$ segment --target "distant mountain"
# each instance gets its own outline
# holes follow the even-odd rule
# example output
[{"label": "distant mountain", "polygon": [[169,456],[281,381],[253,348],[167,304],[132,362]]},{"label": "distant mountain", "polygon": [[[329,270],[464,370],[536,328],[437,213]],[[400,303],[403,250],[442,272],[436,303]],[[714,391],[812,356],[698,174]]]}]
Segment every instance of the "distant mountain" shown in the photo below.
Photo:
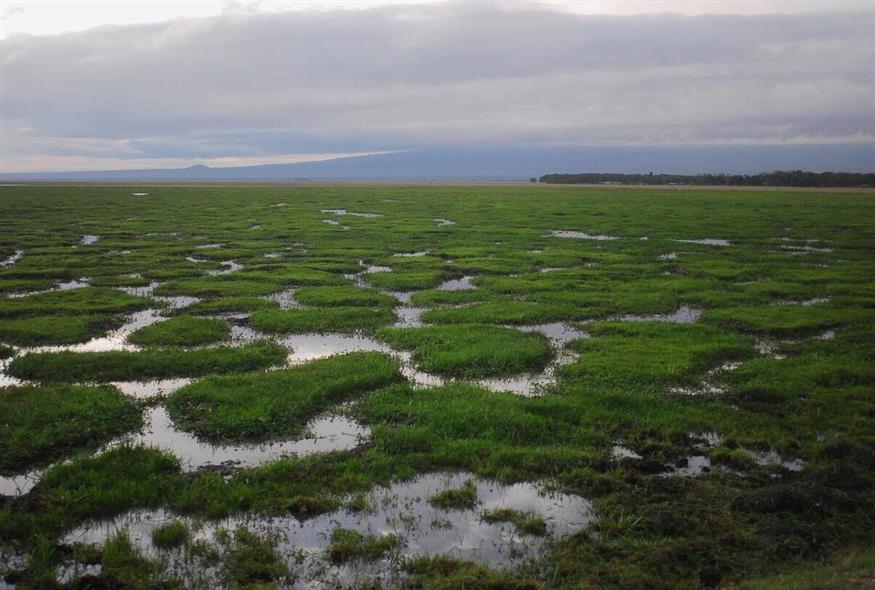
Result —
[{"label": "distant mountain", "polygon": [[216,168],[200,165],[177,169],[28,173],[0,173],[0,181],[79,181],[118,182],[129,181],[180,182],[191,181],[214,182],[257,181],[333,180],[521,180],[557,172],[591,172],[692,174],[707,173],[749,174],[767,171],[800,169],[814,171],[872,172],[875,167],[875,144],[849,145],[727,146],[619,147],[546,147],[496,146],[432,148],[384,154],[352,157],[316,162]]}]

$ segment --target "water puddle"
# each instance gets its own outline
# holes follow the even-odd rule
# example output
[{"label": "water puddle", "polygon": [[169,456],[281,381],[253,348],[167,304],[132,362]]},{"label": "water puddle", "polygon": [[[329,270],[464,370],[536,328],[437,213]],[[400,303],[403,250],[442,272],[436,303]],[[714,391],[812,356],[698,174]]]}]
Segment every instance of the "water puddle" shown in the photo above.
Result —
[{"label": "water puddle", "polygon": [[611,455],[613,459],[618,461],[624,459],[634,459],[638,460],[642,459],[642,456],[630,448],[616,443],[611,450]]},{"label": "water puddle", "polygon": [[833,249],[826,247],[820,247],[792,245],[781,245],[779,248],[786,251],[797,254],[818,253],[833,253]]},{"label": "water puddle", "polygon": [[524,397],[537,397],[545,394],[550,386],[556,385],[557,377],[557,372],[561,367],[576,362],[579,358],[579,354],[566,350],[559,350],[554,361],[541,373],[524,374],[505,377],[499,377],[476,380],[475,383],[492,391],[499,392],[509,392]]},{"label": "water puddle", "polygon": [[216,249],[224,247],[227,244],[223,243],[210,243],[206,244],[198,245],[195,247],[198,249]]},{"label": "water puddle", "polygon": [[554,347],[561,348],[573,341],[591,337],[588,333],[573,327],[565,322],[554,322],[544,324],[520,326],[506,326],[524,332],[542,334],[548,338]]},{"label": "water puddle", "polygon": [[112,382],[109,384],[116,387],[125,395],[141,400],[158,397],[164,397],[168,396],[178,389],[193,382],[191,378],[172,378],[166,379],[140,381]]},{"label": "water puddle", "polygon": [[16,250],[14,253],[1,261],[0,262],[0,268],[6,268],[10,267],[20,260],[24,254],[24,250]]},{"label": "water puddle", "polygon": [[287,310],[301,308],[302,306],[297,302],[294,299],[295,288],[288,288],[288,289],[266,296],[265,299],[276,302],[282,310]]},{"label": "water puddle", "polygon": [[100,240],[100,236],[96,235],[84,234],[80,242],[80,245],[91,245],[95,243]]},{"label": "water puddle", "polygon": [[395,253],[391,256],[396,257],[423,257],[429,254],[429,251],[415,251],[417,252],[403,253]]},{"label": "water puddle", "polygon": [[673,260],[677,259],[678,256],[677,252],[668,252],[670,253],[663,254],[658,257],[661,260]]},{"label": "water puddle", "polygon": [[243,269],[243,265],[236,262],[232,260],[228,260],[224,261],[221,261],[220,264],[223,268],[212,270],[207,271],[207,274],[211,276],[216,276],[227,275],[238,271]]},{"label": "water puddle", "polygon": [[190,255],[185,257],[185,260],[192,263],[199,264],[208,263],[211,261],[210,260],[202,258],[198,258]]},{"label": "water puddle", "polygon": [[549,236],[560,238],[578,239],[602,241],[618,240],[620,238],[616,236],[604,235],[593,235],[581,231],[559,230],[552,230]]},{"label": "water puddle", "polygon": [[[277,538],[277,552],[298,576],[291,588],[324,589],[346,587],[394,586],[402,580],[396,565],[399,556],[446,556],[502,568],[511,567],[546,552],[551,540],[578,531],[595,520],[591,502],[579,496],[548,491],[536,482],[505,485],[464,473],[432,473],[418,476],[410,481],[375,487],[358,501],[368,509],[355,511],[341,509],[301,521],[291,517],[234,517],[220,521],[198,522],[162,510],[131,512],[109,521],[89,523],[72,531],[63,538],[64,543],[101,544],[119,531],[127,531],[135,547],[145,555],[155,557],[160,554],[151,544],[152,530],[173,520],[181,520],[197,531],[194,538],[211,543],[219,529],[231,530],[244,526],[259,534]],[[355,561],[340,565],[330,562],[326,555],[335,528],[343,528],[379,538],[392,534],[400,539],[397,549],[385,557],[372,562]],[[431,496],[447,489],[463,487],[468,481],[475,486],[478,502],[474,509],[445,510],[434,507],[427,501]],[[509,523],[487,522],[483,515],[497,509],[508,509],[542,518],[545,524],[544,535],[522,534]],[[199,562],[188,565],[193,576],[203,576],[205,568]]]},{"label": "water puddle", "polygon": [[283,253],[279,252],[271,252],[263,255],[264,258],[272,259],[279,258],[283,256]]},{"label": "water puddle", "polygon": [[53,288],[27,292],[17,293],[11,293],[6,296],[10,298],[23,298],[35,295],[59,291],[66,291],[89,287],[91,280],[89,277],[81,277],[65,282],[60,282]]},{"label": "water puddle", "polygon": [[121,437],[107,445],[106,449],[125,444],[144,445],[169,451],[179,459],[183,470],[188,472],[206,468],[223,468],[228,470],[235,468],[255,467],[285,457],[295,456],[302,457],[314,454],[355,449],[370,437],[370,429],[350,419],[340,416],[322,416],[307,423],[305,437],[296,440],[271,442],[259,444],[214,445],[201,441],[191,434],[176,429],[163,406],[148,408],[144,420],[146,425],[142,432]]},{"label": "water puddle", "polygon": [[[303,457],[319,453],[352,450],[364,444],[370,437],[370,429],[347,417],[332,415],[318,417],[307,424],[304,437],[296,440],[254,444],[226,445],[214,445],[201,441],[191,434],[176,429],[163,405],[147,408],[142,431],[121,436],[103,446],[97,454],[122,445],[142,445],[161,449],[170,452],[179,459],[183,472],[189,472],[204,469],[218,470],[227,474],[238,468],[255,467],[285,457]],[[39,469],[23,474],[0,478],[0,495],[15,496],[27,493],[39,480],[46,469]]]},{"label": "water puddle", "polygon": [[161,315],[159,310],[149,309],[137,312],[130,315],[122,326],[102,336],[94,338],[83,343],[68,345],[51,345],[25,348],[19,349],[19,354],[54,352],[98,352],[121,351],[138,351],[140,348],[127,342],[128,335],[142,328],[168,319]]},{"label": "water puddle", "polygon": [[697,244],[701,245],[718,246],[724,247],[730,245],[729,241],[724,239],[708,238],[701,239],[676,239],[672,241],[683,243]]},{"label": "water puddle", "polygon": [[677,310],[670,314],[640,315],[627,315],[616,318],[620,321],[639,322],[647,322],[651,321],[678,324],[688,324],[697,321],[703,313],[703,310],[686,306],[682,306]]},{"label": "water puddle", "polygon": [[457,291],[472,290],[477,288],[473,283],[474,276],[465,276],[461,278],[449,280],[442,282],[436,289],[440,291]]},{"label": "water puddle", "polygon": [[436,218],[432,220],[439,226],[449,226],[454,225],[457,223],[456,222],[448,219],[442,218]]},{"label": "water puddle", "polygon": [[328,224],[332,225],[337,226],[344,230],[348,230],[350,228],[347,226],[343,225],[339,222],[335,220],[331,219],[323,219],[322,222]]},{"label": "water puddle", "polygon": [[147,192],[133,192],[132,195],[135,196],[146,196],[150,194]]}]

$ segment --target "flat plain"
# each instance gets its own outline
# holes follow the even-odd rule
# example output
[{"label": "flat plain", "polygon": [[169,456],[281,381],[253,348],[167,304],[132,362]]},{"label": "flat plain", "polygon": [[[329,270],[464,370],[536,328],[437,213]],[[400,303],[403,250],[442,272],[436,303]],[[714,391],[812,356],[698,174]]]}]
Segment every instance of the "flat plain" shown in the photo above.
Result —
[{"label": "flat plain", "polygon": [[493,589],[572,588],[780,588],[869,587],[875,576],[875,194],[858,192],[459,185],[73,186],[0,186],[0,573],[9,587],[207,588],[211,587]]}]

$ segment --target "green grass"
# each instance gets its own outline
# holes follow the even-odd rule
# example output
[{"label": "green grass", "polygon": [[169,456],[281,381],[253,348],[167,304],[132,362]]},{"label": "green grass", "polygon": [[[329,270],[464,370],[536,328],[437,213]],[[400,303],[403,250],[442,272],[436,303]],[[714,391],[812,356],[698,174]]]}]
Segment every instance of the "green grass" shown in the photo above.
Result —
[{"label": "green grass", "polygon": [[170,349],[129,352],[120,351],[85,353],[64,352],[31,354],[14,359],[8,369],[10,374],[19,378],[52,382],[122,381],[205,375],[249,371],[265,368],[282,363],[288,354],[284,347],[270,343],[257,343],[241,347],[221,347],[191,350],[176,350]]},{"label": "green grass", "polygon": [[81,343],[120,326],[122,322],[121,317],[93,316],[43,316],[7,318],[0,319],[0,340],[20,346],[63,345]]},{"label": "green grass", "polygon": [[177,316],[168,320],[139,329],[127,337],[130,343],[142,346],[193,346],[211,344],[226,340],[230,337],[230,331],[228,325],[222,320],[218,319],[196,318],[189,316]]},{"label": "green grass", "polygon": [[460,510],[473,509],[479,502],[477,495],[476,485],[472,479],[463,484],[461,488],[451,488],[438,492],[430,497],[428,501],[432,505],[438,508],[446,510]]},{"label": "green grass", "polygon": [[373,290],[349,286],[339,286],[335,287],[306,287],[296,290],[294,296],[296,301],[303,305],[322,307],[359,306],[364,307],[393,307],[396,303],[395,298]]},{"label": "green grass", "polygon": [[541,334],[519,332],[513,329],[479,325],[458,325],[400,329],[383,329],[378,332],[379,337],[396,347],[412,350],[415,363],[422,370],[456,377],[488,377],[515,374],[543,368],[553,356],[548,340]]},{"label": "green grass", "polygon": [[574,341],[571,346],[581,354],[579,361],[565,368],[562,373],[565,378],[579,380],[594,388],[634,391],[660,390],[670,384],[695,384],[706,371],[728,361],[749,358],[754,354],[752,342],[743,337],[722,332],[708,326],[695,324],[681,325],[652,322],[631,322],[627,323],[599,323],[587,326],[592,338]]},{"label": "green grass", "polygon": [[291,579],[291,574],[287,567],[280,558],[275,548],[276,540],[256,534],[243,527],[238,527],[233,533],[227,535],[224,542],[225,548],[223,567],[223,578],[230,588],[262,588],[266,584]]},{"label": "green grass", "polygon": [[527,535],[542,536],[546,534],[547,530],[546,522],[540,517],[532,513],[506,508],[497,508],[484,513],[481,517],[483,521],[490,523],[509,523],[513,524],[518,533]]},{"label": "green grass", "polygon": [[131,312],[155,306],[154,302],[147,298],[129,295],[116,290],[105,288],[90,287],[79,289],[42,293],[20,298],[0,298],[0,318],[25,317],[45,315],[80,315]]},{"label": "green grass", "polygon": [[190,539],[190,532],[189,528],[184,522],[176,520],[163,524],[152,531],[151,538],[153,545],[160,549],[171,549],[179,547],[187,543]]},{"label": "green grass", "polygon": [[826,590],[830,589],[861,590],[872,588],[875,583],[875,549],[853,550],[828,562],[814,566],[803,566],[789,572],[756,579],[743,582],[733,587],[737,590]]},{"label": "green grass", "polygon": [[139,427],[142,419],[139,407],[112,387],[48,386],[0,389],[0,457],[0,473],[6,474],[22,472],[51,462],[79,450],[94,448],[116,436]]},{"label": "green grass", "polygon": [[389,308],[372,309],[361,307],[328,307],[274,311],[257,311],[252,314],[250,324],[256,329],[271,333],[281,333],[342,332],[371,331],[394,321],[396,316]]},{"label": "green grass", "polygon": [[400,379],[396,365],[391,359],[378,353],[353,353],[311,362],[294,368],[263,373],[208,378],[178,390],[169,399],[168,410],[178,426],[209,440],[251,441],[293,437],[301,434],[308,420],[340,403]]},{"label": "green grass", "polygon": [[[500,570],[443,557],[392,561],[411,588],[523,588],[580,589],[736,587],[840,587],[865,584],[875,511],[875,341],[872,312],[875,308],[875,200],[870,192],[630,188],[626,186],[305,185],[148,186],[149,198],[131,198],[131,186],[0,186],[1,252],[26,251],[20,261],[0,272],[0,344],[82,341],[117,326],[125,314],[165,304],[112,288],[162,282],[155,294],[202,297],[182,314],[254,313],[252,324],[271,332],[373,332],[394,322],[390,301],[343,276],[361,271],[360,260],[394,269],[361,277],[372,289],[409,291],[431,329],[401,331],[414,352],[441,329],[586,321],[592,337],[570,345],[582,357],[562,370],[549,395],[530,399],[479,387],[464,381],[491,368],[498,340],[472,331],[428,350],[464,376],[445,387],[420,389],[393,378],[326,394],[326,386],[381,377],[385,359],[307,378],[307,364],[293,381],[308,388],[284,389],[263,369],[280,364],[288,351],[267,347],[260,352],[153,350],[146,355],[30,355],[12,360],[13,372],[40,381],[76,381],[229,371],[231,376],[205,379],[221,394],[203,401],[201,420],[215,407],[215,436],[300,432],[309,413],[344,408],[372,430],[371,442],[353,451],[281,459],[225,477],[209,471],[182,474],[176,459],[156,450],[119,448],[91,457],[96,441],[67,447],[56,458],[84,451],[51,469],[27,497],[0,502],[0,544],[30,556],[20,587],[54,588],[57,568],[77,550],[59,547],[59,538],[78,525],[131,510],[159,508],[198,520],[293,515],[302,519],[342,507],[378,486],[434,471],[466,472],[507,483],[540,481],[592,500],[598,518],[585,529],[550,542],[547,554],[520,569]],[[273,540],[235,542],[232,535],[211,563],[217,573],[234,564],[223,585],[290,583],[276,570]],[[154,562],[136,554],[114,540],[100,581],[154,587],[175,583],[163,553]],[[624,314],[670,314],[683,304],[706,310],[695,325],[611,322]],[[657,472],[697,454],[711,455],[715,469],[696,477],[661,477]],[[804,462],[800,473],[751,464],[748,451],[769,451]],[[347,232],[320,222],[329,206],[384,214],[377,220],[346,217]],[[78,277],[91,277],[91,288],[13,298],[4,295],[49,288]],[[262,297],[293,288],[309,307],[286,312]],[[475,274],[477,289],[455,292],[436,290],[441,280]],[[551,237],[559,228],[623,237],[604,242]],[[691,397],[670,392],[674,387],[696,388],[706,378],[724,392]],[[244,266],[239,272],[212,278],[204,272],[231,258]],[[676,242],[702,237],[725,238],[733,245],[723,248]],[[633,448],[643,459],[618,461],[611,456],[615,443]],[[701,433],[719,434],[723,442],[706,451],[695,446]],[[756,340],[770,340],[782,358],[754,352]],[[782,246],[806,243],[834,251],[798,253]],[[73,248],[85,233],[103,236],[93,247]],[[818,297],[830,300],[811,306],[780,305]],[[742,361],[739,367],[708,374],[726,361]],[[47,432],[64,432],[61,418],[47,423]],[[418,258],[393,257],[394,252],[429,252]],[[513,366],[520,358],[515,344],[505,359]],[[28,426],[25,436],[40,441],[39,428]],[[457,225],[437,227],[434,218],[451,218]]]},{"label": "green grass", "polygon": [[374,561],[380,559],[387,553],[399,546],[400,540],[397,535],[390,534],[380,537],[364,534],[354,530],[337,527],[332,531],[330,544],[328,550],[328,559],[335,563],[344,563],[352,561]]}]

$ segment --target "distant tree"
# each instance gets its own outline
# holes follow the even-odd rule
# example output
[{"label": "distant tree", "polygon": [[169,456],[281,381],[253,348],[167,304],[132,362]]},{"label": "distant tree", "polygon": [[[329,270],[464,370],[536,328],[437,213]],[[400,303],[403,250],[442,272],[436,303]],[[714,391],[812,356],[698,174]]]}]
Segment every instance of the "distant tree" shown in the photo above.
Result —
[{"label": "distant tree", "polygon": [[645,174],[593,173],[563,174],[550,174],[540,177],[540,182],[559,184],[634,184],[659,185],[749,186],[831,187],[859,188],[875,185],[875,173],[861,173],[827,172],[817,173],[798,170],[792,171],[775,171],[750,175],[707,174],[687,175],[656,174],[652,172]]},{"label": "distant tree", "polygon": [[536,177],[530,177],[529,179],[531,183],[536,183],[538,182],[538,178]]}]

